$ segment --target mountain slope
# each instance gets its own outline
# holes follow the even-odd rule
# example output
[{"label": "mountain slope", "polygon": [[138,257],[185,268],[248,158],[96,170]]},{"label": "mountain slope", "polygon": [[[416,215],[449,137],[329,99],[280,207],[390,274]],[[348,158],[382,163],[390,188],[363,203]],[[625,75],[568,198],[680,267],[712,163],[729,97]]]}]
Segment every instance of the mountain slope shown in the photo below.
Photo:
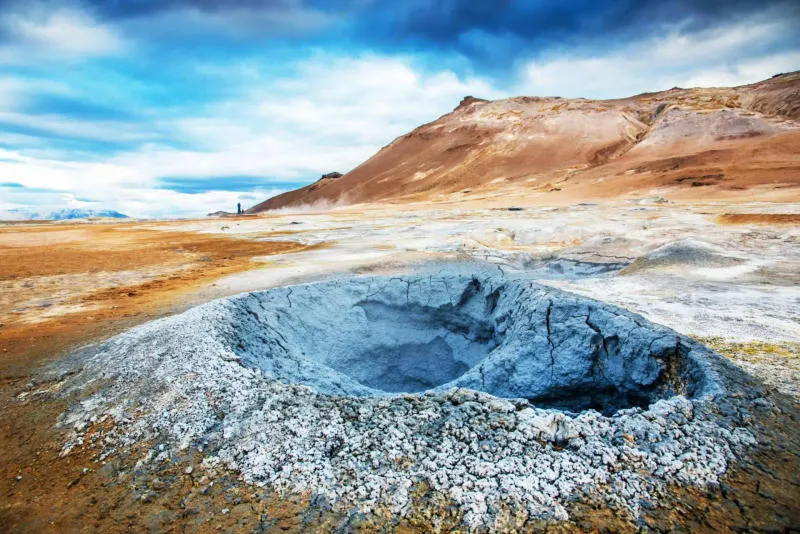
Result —
[{"label": "mountain slope", "polygon": [[520,97],[489,102],[467,96],[454,111],[397,139],[355,169],[339,178],[323,178],[309,186],[277,196],[250,208],[249,213],[320,203],[396,202],[495,195],[529,193],[536,196],[591,198],[654,190],[670,196],[726,196],[748,190],[785,197],[798,194],[800,182],[800,71],[738,88],[674,89],[616,100],[600,100]]}]

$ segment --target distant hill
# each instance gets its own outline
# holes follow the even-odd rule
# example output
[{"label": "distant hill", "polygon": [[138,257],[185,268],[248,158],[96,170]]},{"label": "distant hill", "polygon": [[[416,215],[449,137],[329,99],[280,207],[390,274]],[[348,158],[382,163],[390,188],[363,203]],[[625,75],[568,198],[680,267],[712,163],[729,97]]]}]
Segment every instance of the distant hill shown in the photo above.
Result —
[{"label": "distant hill", "polygon": [[45,217],[49,220],[64,220],[90,218],[114,218],[118,219],[129,218],[128,216],[119,212],[112,210],[102,210],[80,209],[74,208],[72,209],[63,209],[52,212]]},{"label": "distant hill", "polygon": [[109,218],[120,219],[129,218],[129,216],[113,210],[98,210],[75,208],[66,208],[42,214],[28,210],[20,209],[10,209],[0,213],[0,219],[23,220],[52,220],[57,221],[66,220],[96,218]]},{"label": "distant hill", "polygon": [[466,97],[453,112],[394,140],[361,165],[340,177],[325,176],[308,186],[273,197],[247,210],[247,214],[290,207],[378,202],[409,202],[429,200],[466,200],[472,198],[507,197],[535,203],[633,195],[656,194],[676,199],[751,198],[755,193],[764,198],[790,200],[800,196],[800,72],[778,75],[762,82],[734,88],[678,88],[616,100],[569,99],[554,97],[520,97],[494,101]]}]

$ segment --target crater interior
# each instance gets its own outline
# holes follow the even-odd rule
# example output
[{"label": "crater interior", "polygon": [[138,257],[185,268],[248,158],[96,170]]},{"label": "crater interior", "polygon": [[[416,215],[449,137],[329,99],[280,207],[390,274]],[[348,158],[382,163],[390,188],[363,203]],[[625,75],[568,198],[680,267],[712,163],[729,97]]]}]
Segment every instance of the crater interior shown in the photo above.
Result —
[{"label": "crater interior", "polygon": [[246,294],[230,299],[226,330],[220,334],[246,366],[259,369],[285,382],[305,384],[322,393],[356,396],[414,393],[464,387],[507,398],[525,398],[538,405],[578,411],[590,408],[606,413],[634,406],[645,406],[658,399],[680,394],[694,395],[699,383],[698,369],[687,360],[678,334],[624,310],[520,280],[452,276],[448,277],[354,278],[345,282],[325,282]]},{"label": "crater interior", "polygon": [[236,469],[245,480],[276,490],[313,495],[342,509],[362,509],[388,503],[397,514],[408,508],[416,482],[422,482],[456,502],[468,526],[491,529],[501,502],[524,507],[532,517],[566,519],[571,501],[589,491],[593,498],[627,514],[671,484],[686,483],[702,488],[718,483],[728,464],[756,441],[742,423],[757,405],[771,409],[752,380],[701,344],[619,308],[513,276],[450,273],[462,267],[454,265],[444,274],[391,277],[354,277],[247,293],[219,300],[132,329],[74,356],[69,366],[53,369],[65,377],[61,392],[81,390],[88,396],[65,413],[61,422],[73,432],[61,454],[92,439],[98,421],[114,426],[101,442],[105,455],[131,444],[155,443],[145,460],[157,464],[190,447],[202,452],[205,465]]}]

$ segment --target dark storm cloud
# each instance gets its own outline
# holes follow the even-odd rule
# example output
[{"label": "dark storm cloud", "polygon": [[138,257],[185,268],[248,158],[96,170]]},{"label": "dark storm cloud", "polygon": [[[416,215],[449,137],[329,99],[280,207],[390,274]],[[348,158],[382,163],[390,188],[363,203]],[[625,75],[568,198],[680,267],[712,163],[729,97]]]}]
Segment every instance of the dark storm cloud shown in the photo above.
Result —
[{"label": "dark storm cloud", "polygon": [[[769,13],[775,18],[794,20],[800,28],[800,3],[789,1],[738,0],[722,1],[700,0],[628,0],[610,2],[591,0],[547,1],[495,0],[490,1],[406,0],[387,7],[383,4],[371,6],[364,15],[355,20],[360,38],[376,48],[392,47],[457,51],[486,70],[504,69],[521,57],[530,57],[553,48],[581,47],[603,49],[664,34],[670,26],[681,25],[681,33],[691,33],[727,24],[750,20],[751,16]],[[783,43],[786,48],[800,46],[800,37],[795,36],[792,43]]]},{"label": "dark storm cloud", "polygon": [[[259,20],[264,20],[263,14],[318,13],[346,17],[352,27],[361,29],[360,37],[385,42],[420,39],[430,43],[458,45],[463,35],[473,31],[511,35],[527,40],[551,36],[569,37],[579,32],[617,32],[640,31],[652,26],[688,20],[697,29],[779,5],[789,16],[798,17],[797,1],[787,0],[622,0],[614,2],[588,0],[282,0],[43,0],[48,5],[84,5],[105,19],[124,19],[156,15],[179,10],[187,10],[213,14],[223,14],[227,12],[250,12]],[[0,0],[0,9],[29,4],[18,0]]]},{"label": "dark storm cloud", "polygon": [[[669,24],[682,24],[681,32],[690,33],[770,11],[777,17],[796,21],[800,28],[800,4],[792,0],[624,0],[613,2],[590,0],[312,0],[44,0],[45,5],[74,5],[89,9],[99,19],[127,25],[128,31],[151,41],[180,42],[218,31],[223,39],[234,38],[238,41],[304,38],[306,44],[323,47],[364,47],[382,52],[411,51],[433,52],[456,52],[485,68],[506,68],[517,58],[534,55],[552,48],[581,46],[605,48],[663,33]],[[29,5],[29,2],[0,0],[0,9]]]},{"label": "dark storm cloud", "polygon": [[[307,2],[300,0],[81,0],[43,0],[43,4],[55,5],[89,6],[97,13],[111,19],[145,16],[178,9],[189,9],[210,12],[215,12],[236,9],[242,9],[257,12],[263,10],[302,9]],[[18,0],[0,0],[0,9],[11,7],[17,7],[29,3]]]},{"label": "dark storm cloud", "polygon": [[753,0],[714,1],[710,0],[625,0],[614,2],[599,2],[595,0],[548,1],[498,0],[489,1],[406,0],[391,3],[391,7],[375,4],[367,10],[386,25],[372,25],[372,34],[384,37],[402,38],[406,37],[423,38],[432,42],[456,43],[461,35],[470,31],[481,30],[491,33],[515,35],[527,39],[537,39],[543,36],[560,36],[567,37],[580,32],[614,33],[620,31],[640,31],[652,26],[687,21],[697,30],[723,21],[763,11],[771,6],[780,6],[797,16],[797,2]]}]

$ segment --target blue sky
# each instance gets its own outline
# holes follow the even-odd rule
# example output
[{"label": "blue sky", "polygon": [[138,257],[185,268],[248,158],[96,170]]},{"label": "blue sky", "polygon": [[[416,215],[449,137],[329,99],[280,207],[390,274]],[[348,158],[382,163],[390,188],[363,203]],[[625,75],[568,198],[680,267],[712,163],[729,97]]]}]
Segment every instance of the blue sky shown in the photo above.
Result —
[{"label": "blue sky", "polygon": [[273,194],[311,182],[324,172],[349,170],[396,137],[453,109],[465,94],[491,98],[525,95],[610,98],[680,86],[737,85],[800,68],[800,8],[797,2],[656,0],[609,2],[586,1],[458,0],[112,0],[0,1],[0,211],[18,208],[44,211],[66,207],[108,208],[139,216],[191,216],[253,204]]}]

